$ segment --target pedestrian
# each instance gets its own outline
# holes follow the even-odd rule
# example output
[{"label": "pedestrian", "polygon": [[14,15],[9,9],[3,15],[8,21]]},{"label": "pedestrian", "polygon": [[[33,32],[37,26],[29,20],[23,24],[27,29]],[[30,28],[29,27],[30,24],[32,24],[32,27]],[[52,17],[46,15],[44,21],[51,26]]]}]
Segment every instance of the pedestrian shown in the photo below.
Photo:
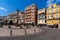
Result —
[{"label": "pedestrian", "polygon": [[10,34],[12,37],[12,28],[10,28]]},{"label": "pedestrian", "polygon": [[25,30],[24,29],[25,32],[25,36],[27,34],[26,31],[26,27]]},{"label": "pedestrian", "polygon": [[9,26],[10,32],[11,37],[12,35],[12,30],[11,26]]}]

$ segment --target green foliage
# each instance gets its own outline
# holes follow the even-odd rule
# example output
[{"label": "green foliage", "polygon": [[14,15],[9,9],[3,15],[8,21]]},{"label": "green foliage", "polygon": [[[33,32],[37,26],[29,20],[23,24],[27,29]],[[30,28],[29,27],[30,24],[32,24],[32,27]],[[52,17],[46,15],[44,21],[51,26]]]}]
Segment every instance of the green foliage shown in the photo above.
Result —
[{"label": "green foliage", "polygon": [[8,24],[10,25],[14,25],[13,21],[11,19]]},{"label": "green foliage", "polygon": [[11,27],[12,26],[8,26],[9,30]]},{"label": "green foliage", "polygon": [[0,27],[3,27],[2,23],[0,23]]},{"label": "green foliage", "polygon": [[3,23],[3,25],[14,25],[13,21],[11,19],[8,24],[8,20],[5,20]]},{"label": "green foliage", "polygon": [[5,20],[3,23],[3,25],[8,25],[8,20]]}]

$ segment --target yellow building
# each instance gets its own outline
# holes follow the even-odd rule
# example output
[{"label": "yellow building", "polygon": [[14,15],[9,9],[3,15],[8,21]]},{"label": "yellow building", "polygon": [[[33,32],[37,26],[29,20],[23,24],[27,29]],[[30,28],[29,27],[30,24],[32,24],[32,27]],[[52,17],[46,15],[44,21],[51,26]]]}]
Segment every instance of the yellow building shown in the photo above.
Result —
[{"label": "yellow building", "polygon": [[52,25],[52,27],[59,28],[60,28],[59,24],[60,26],[60,5],[54,4],[50,6],[47,8],[47,14],[46,12],[47,20],[47,25],[51,25],[50,26]]}]

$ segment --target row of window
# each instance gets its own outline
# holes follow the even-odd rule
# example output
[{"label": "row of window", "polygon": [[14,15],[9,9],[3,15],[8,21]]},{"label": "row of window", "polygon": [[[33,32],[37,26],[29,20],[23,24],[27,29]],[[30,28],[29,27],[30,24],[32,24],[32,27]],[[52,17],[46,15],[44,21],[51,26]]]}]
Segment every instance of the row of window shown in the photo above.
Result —
[{"label": "row of window", "polygon": [[37,19],[45,19],[45,16],[41,15],[37,17],[39,18]]},{"label": "row of window", "polygon": [[59,23],[59,21],[57,20],[53,21],[55,20],[48,20],[47,23]]},{"label": "row of window", "polygon": [[55,9],[47,10],[47,12],[48,14],[56,12],[59,12],[59,8],[57,8]]},{"label": "row of window", "polygon": [[46,22],[46,20],[39,20],[39,22]]},{"label": "row of window", "polygon": [[54,18],[59,18],[59,14],[57,12],[54,16],[54,14],[50,15],[47,16],[47,19]]}]

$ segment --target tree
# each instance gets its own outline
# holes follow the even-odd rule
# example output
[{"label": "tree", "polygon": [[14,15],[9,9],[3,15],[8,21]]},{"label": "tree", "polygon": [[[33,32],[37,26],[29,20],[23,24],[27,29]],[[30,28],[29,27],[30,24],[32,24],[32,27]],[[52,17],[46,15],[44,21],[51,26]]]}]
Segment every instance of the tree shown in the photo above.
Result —
[{"label": "tree", "polygon": [[34,23],[32,23],[32,26],[34,26]]},{"label": "tree", "polygon": [[8,20],[6,20],[2,23],[5,25],[9,24],[8,23]]},{"label": "tree", "polygon": [[8,24],[10,25],[14,25],[13,21],[11,19]]}]

